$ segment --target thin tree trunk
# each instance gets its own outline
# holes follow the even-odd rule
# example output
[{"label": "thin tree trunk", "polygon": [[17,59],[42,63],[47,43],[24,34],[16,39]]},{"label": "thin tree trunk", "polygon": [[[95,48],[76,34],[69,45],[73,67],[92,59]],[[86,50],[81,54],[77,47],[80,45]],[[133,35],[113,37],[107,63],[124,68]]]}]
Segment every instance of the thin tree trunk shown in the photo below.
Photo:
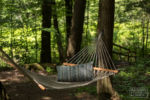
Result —
[{"label": "thin tree trunk", "polygon": [[34,21],[34,30],[32,30],[34,34],[35,44],[35,59],[37,63],[38,61],[38,41],[37,37],[38,33],[37,35],[37,29],[36,28],[37,26],[36,21],[37,23],[36,14],[33,15]]},{"label": "thin tree trunk", "polygon": [[[114,19],[114,8],[115,0],[100,0],[99,3],[99,10],[98,27],[98,31],[97,29],[98,34],[103,33],[103,39],[105,43],[110,55],[112,56],[112,52],[113,40],[113,35]],[[101,80],[97,81],[97,86],[98,100],[109,100],[114,99],[114,98],[118,100],[119,98],[117,93],[112,87],[111,81],[109,77],[108,77],[106,78],[105,78]]]},{"label": "thin tree trunk", "polygon": [[[0,0],[0,7],[1,5],[0,10],[0,14],[1,16],[3,12],[3,0]],[[0,40],[2,40],[3,29],[2,25],[4,24],[0,25]],[[2,47],[2,42],[0,42],[0,47]],[[0,16],[0,20],[2,20],[2,17]]]},{"label": "thin tree trunk", "polygon": [[85,17],[87,17],[86,22],[87,20],[86,25],[87,25],[86,28],[86,41],[85,45],[88,44],[89,40],[89,14],[90,4],[90,0],[87,0],[87,7],[86,8],[87,12],[87,16]]},{"label": "thin tree trunk", "polygon": [[147,31],[146,35],[147,33],[146,42],[146,51],[148,47],[147,48],[148,44],[149,34],[149,20],[148,18],[147,25]]},{"label": "thin tree trunk", "polygon": [[142,47],[142,52],[144,58],[145,50],[145,46],[144,48],[145,44],[144,46],[145,40],[145,22],[143,18],[142,21],[142,31],[143,37],[142,41],[143,39],[142,44],[143,44]]},{"label": "thin tree trunk", "polygon": [[[42,29],[41,42],[41,63],[50,63],[51,61],[51,39],[50,32],[43,30]],[[50,28],[51,26],[51,0],[43,0],[42,5],[42,28]]]},{"label": "thin tree trunk", "polygon": [[68,40],[69,36],[71,33],[71,24],[72,14],[72,10],[73,0],[65,0],[65,6],[66,12],[65,10],[66,16],[66,33],[67,31],[66,38],[66,44],[68,47]]},{"label": "thin tree trunk", "polygon": [[[10,17],[10,22],[11,20],[10,24],[11,22],[10,28],[11,26],[10,39],[10,54],[13,59],[14,54],[13,56],[13,39],[14,35],[13,24],[13,14],[11,12]],[[14,2],[15,1],[11,0],[11,8],[10,8],[12,12]]]},{"label": "thin tree trunk", "polygon": [[84,16],[86,4],[86,0],[75,0],[74,9],[73,13],[72,22],[71,33],[68,40],[67,56],[67,57],[71,57],[80,50],[81,43],[82,39],[83,28]]},{"label": "thin tree trunk", "polygon": [[53,10],[53,15],[54,27],[56,30],[55,37],[56,35],[56,41],[58,46],[59,56],[59,60],[62,62],[64,59],[64,49],[63,49],[61,37],[62,37],[60,31],[59,32],[58,20],[57,13],[55,0],[54,0],[53,5],[54,3]]},{"label": "thin tree trunk", "polygon": [[[3,35],[3,30],[1,26],[0,30],[1,28],[0,33],[0,39]],[[1,43],[0,45],[1,47]]]},{"label": "thin tree trunk", "polygon": [[[25,34],[26,34],[25,37],[25,63],[29,63],[28,60],[28,54],[29,56],[28,52],[29,54],[28,45],[28,38],[29,30],[29,26],[28,21],[30,20],[28,20],[26,24],[27,28],[25,29],[27,30]],[[26,15],[27,19],[29,19],[29,14],[28,12]]]}]

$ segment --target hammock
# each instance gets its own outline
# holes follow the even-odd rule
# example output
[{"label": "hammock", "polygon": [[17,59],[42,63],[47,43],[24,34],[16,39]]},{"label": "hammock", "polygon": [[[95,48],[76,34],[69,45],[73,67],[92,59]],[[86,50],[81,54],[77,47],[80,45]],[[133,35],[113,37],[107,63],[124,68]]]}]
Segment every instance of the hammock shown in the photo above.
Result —
[{"label": "hammock", "polygon": [[[97,44],[95,45],[89,46],[84,48],[71,58],[71,59],[64,63],[63,64],[62,66],[70,67],[74,67],[79,66],[82,64],[86,64],[90,62],[92,62],[93,69],[92,71],[93,75],[92,79],[87,81],[88,80],[83,81],[73,82],[62,82],[58,81],[58,77],[62,76],[58,74],[58,76],[56,75],[45,76],[37,74],[38,73],[32,72],[20,66],[13,61],[2,49],[1,47],[0,50],[0,56],[1,60],[5,62],[11,66],[15,67],[16,68],[20,71],[26,76],[38,85],[42,90],[49,89],[65,89],[79,87],[91,84],[92,83],[109,76],[118,73],[118,69],[117,71],[116,68],[110,56],[102,39],[101,35],[100,35],[97,40]],[[86,68],[82,70],[86,70]],[[59,69],[58,73],[60,71]],[[88,73],[87,74],[88,76]]]}]

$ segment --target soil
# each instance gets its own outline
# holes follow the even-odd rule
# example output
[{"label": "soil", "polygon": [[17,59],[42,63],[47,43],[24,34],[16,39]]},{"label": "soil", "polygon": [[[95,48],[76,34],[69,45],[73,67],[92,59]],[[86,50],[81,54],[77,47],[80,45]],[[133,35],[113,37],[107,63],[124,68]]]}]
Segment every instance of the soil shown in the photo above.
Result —
[{"label": "soil", "polygon": [[78,93],[74,90],[76,89],[60,90],[49,90],[43,91],[39,89],[37,85],[29,80],[22,74],[17,70],[7,70],[9,71],[4,71],[0,72],[0,81],[2,82],[6,89],[7,93],[11,99],[12,100],[96,100],[96,96],[90,94],[85,91],[86,92],[82,92]]}]

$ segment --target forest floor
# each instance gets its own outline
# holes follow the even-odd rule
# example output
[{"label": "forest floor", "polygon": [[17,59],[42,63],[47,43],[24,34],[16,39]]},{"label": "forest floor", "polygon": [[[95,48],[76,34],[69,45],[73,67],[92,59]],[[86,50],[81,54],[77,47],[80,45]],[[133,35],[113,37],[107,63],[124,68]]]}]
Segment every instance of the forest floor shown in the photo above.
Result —
[{"label": "forest floor", "polygon": [[[5,87],[8,94],[11,99],[12,100],[95,100],[97,99],[96,90],[96,83],[92,84],[89,86],[84,87],[75,89],[61,90],[50,90],[44,91],[40,90],[36,84],[30,81],[22,74],[17,70],[12,69],[10,70],[4,70],[0,71],[0,82],[2,82]],[[116,75],[113,78],[113,79],[112,83],[114,88],[119,94],[122,100],[150,100],[150,90],[150,58],[143,58],[145,59],[140,59],[135,62],[135,64],[131,65],[125,63],[117,64],[119,69],[120,69],[120,72]],[[134,88],[138,89],[137,93],[140,89],[145,89],[144,91],[145,93],[145,97],[130,96],[132,95],[129,92],[129,91]]]},{"label": "forest floor", "polygon": [[[44,91],[40,90],[36,84],[30,81],[22,74],[17,70],[7,70],[9,71],[4,71],[0,72],[0,83],[1,81],[6,89],[7,93],[11,99],[12,100],[96,100],[96,96],[94,95],[92,95],[85,91],[78,93],[77,94],[76,89],[60,90],[48,90]],[[94,85],[96,85],[95,83]]]}]

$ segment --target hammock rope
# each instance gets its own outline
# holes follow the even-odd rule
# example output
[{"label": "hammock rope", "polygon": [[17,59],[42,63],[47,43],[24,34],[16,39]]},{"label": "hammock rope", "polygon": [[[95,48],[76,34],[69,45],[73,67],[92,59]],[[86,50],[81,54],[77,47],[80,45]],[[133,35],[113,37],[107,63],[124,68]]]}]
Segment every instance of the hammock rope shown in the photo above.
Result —
[{"label": "hammock rope", "polygon": [[[38,85],[42,90],[49,89],[65,89],[78,87],[87,85],[109,76],[118,73],[118,69],[117,71],[116,68],[110,56],[106,46],[102,38],[101,33],[98,38],[96,43],[90,46],[88,46],[84,48],[76,54],[70,59],[61,66],[66,66],[70,67],[82,65],[87,63],[92,62],[93,69],[93,73],[94,75],[92,80],[81,82],[61,82],[57,81],[57,75],[45,76],[40,75],[34,72],[32,72],[20,66],[13,61],[2,49],[1,47],[0,50],[0,56],[1,60],[5,62],[11,66],[15,67],[16,68],[20,71],[26,76]],[[87,69],[88,68],[84,69],[87,70]]]},{"label": "hammock rope", "polygon": [[70,59],[66,62],[72,64],[82,64],[90,62],[93,62],[94,63],[93,66],[102,67],[108,69],[112,69],[112,70],[114,69],[115,71],[116,68],[111,58],[104,42],[102,39],[102,37],[103,36],[99,35],[96,45],[92,45],[84,48],[76,54]]}]

